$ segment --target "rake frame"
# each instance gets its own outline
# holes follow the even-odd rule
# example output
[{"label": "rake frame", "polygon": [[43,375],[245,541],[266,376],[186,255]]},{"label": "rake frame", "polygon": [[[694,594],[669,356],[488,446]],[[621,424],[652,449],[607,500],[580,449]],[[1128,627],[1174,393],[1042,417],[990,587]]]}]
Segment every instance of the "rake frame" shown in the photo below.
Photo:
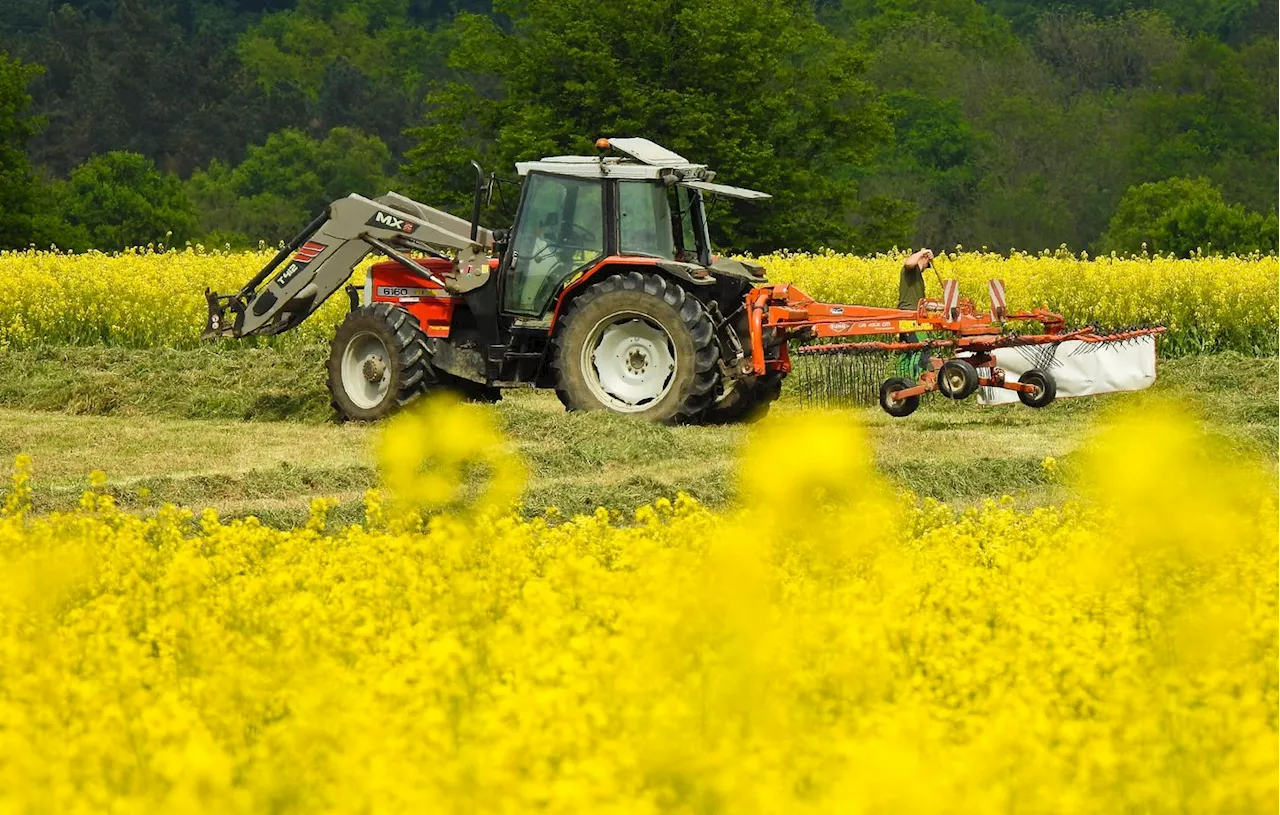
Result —
[{"label": "rake frame", "polygon": [[[1003,281],[990,282],[994,302],[1001,303],[990,312],[979,312],[969,298],[960,297],[956,281],[946,280],[943,299],[922,298],[915,310],[819,302],[790,284],[756,287],[748,295],[751,366],[757,377],[773,370],[788,374],[792,366],[785,344],[777,359],[766,359],[763,343],[764,332],[770,328],[792,339],[823,339],[923,332],[949,333],[953,336],[916,341],[908,340],[816,344],[795,349],[795,353],[805,355],[949,349],[952,357],[967,361],[979,371],[979,386],[1001,388],[1021,393],[1033,393],[1034,386],[1008,380],[992,354],[996,348],[1054,344],[1072,340],[1092,343],[1118,341],[1163,333],[1164,327],[1143,328],[1101,335],[1094,326],[1068,330],[1063,315],[1044,309],[1008,312],[1003,306]],[[938,389],[937,373],[946,360],[934,356],[914,386],[891,393],[895,399],[911,398]],[[1038,322],[1044,327],[1041,333],[1019,334],[1006,330],[1007,323]]]}]

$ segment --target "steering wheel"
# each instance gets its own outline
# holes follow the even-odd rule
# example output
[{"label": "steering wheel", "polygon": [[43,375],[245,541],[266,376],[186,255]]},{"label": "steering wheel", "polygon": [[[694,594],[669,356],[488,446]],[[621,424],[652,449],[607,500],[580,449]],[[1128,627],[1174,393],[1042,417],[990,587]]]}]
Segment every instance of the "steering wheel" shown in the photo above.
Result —
[{"label": "steering wheel", "polygon": [[594,234],[579,224],[572,222],[568,224],[570,233],[569,240],[576,238],[578,242],[572,246],[575,248],[588,249],[596,240]]},{"label": "steering wheel", "polygon": [[531,261],[540,262],[549,258],[553,255],[580,249],[590,249],[592,244],[596,242],[595,236],[583,226],[575,223],[568,224],[570,234],[567,238],[562,240],[559,236],[553,237],[543,236],[544,246],[532,256]]}]

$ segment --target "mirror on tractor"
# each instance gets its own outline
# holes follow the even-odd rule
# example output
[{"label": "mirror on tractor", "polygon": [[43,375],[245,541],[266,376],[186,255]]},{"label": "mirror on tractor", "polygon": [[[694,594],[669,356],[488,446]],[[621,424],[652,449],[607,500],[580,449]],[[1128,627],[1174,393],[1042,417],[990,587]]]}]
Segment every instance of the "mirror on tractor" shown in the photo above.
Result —
[{"label": "mirror on tractor", "polygon": [[[485,203],[486,207],[493,207],[496,199],[496,209],[495,213],[508,223],[514,221],[522,187],[521,181],[501,177],[494,173],[489,176],[489,183]],[[508,199],[503,187],[515,187],[514,201]]]}]

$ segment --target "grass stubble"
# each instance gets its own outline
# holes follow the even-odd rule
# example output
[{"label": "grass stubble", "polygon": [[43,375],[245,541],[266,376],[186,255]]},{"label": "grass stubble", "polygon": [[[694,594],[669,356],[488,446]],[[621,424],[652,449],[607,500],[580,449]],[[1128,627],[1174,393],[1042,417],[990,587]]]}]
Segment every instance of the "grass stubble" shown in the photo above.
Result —
[{"label": "grass stubble", "polygon": [[[186,350],[67,347],[7,351],[8,373],[0,382],[0,458],[27,452],[35,461],[34,509],[39,513],[75,507],[91,470],[107,471],[107,491],[127,510],[145,510],[166,502],[188,507],[216,506],[227,519],[254,515],[272,526],[289,527],[305,521],[311,497],[336,498],[335,522],[359,520],[363,492],[379,484],[373,448],[380,427],[334,422],[323,380],[324,344],[285,348],[206,347]],[[1054,499],[1056,477],[1041,466],[1047,456],[1069,470],[1075,452],[1102,411],[1152,395],[1170,396],[1186,402],[1228,449],[1275,460],[1277,448],[1277,360],[1229,353],[1162,360],[1157,385],[1149,392],[1062,401],[1040,412],[1016,406],[989,408],[931,398],[914,416],[898,421],[871,407],[847,406],[868,429],[878,468],[895,486],[961,506],[1006,494],[1031,507]],[[500,426],[531,470],[522,503],[530,516],[554,505],[569,516],[603,507],[625,513],[682,490],[713,509],[731,504],[738,493],[733,463],[746,433],[742,427],[664,427],[603,413],[568,414],[548,392],[510,391],[494,409]],[[805,406],[785,394],[775,412],[795,412]],[[797,455],[823,456],[824,450],[798,450]]]}]

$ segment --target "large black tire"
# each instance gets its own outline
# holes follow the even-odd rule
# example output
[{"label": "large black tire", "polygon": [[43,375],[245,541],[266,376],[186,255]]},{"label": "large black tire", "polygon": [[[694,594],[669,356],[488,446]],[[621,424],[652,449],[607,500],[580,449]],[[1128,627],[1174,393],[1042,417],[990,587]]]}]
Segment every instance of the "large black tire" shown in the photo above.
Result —
[{"label": "large black tire", "polygon": [[423,335],[415,318],[402,308],[386,303],[378,303],[350,311],[335,333],[327,366],[331,403],[340,419],[356,421],[375,421],[390,415],[409,402],[434,380]]},{"label": "large black tire", "polygon": [[[719,379],[718,352],[713,325],[702,303],[674,282],[657,274],[631,272],[608,277],[593,285],[575,299],[556,332],[553,364],[558,397],[571,410],[611,410],[651,421],[672,423],[696,421],[711,401]],[[606,345],[605,333],[616,327],[620,337],[634,330],[639,338],[633,345],[620,344],[616,363],[596,356]],[[635,393],[623,393],[619,385],[628,385],[634,363]],[[616,366],[612,377],[600,373],[602,363]]]}]

